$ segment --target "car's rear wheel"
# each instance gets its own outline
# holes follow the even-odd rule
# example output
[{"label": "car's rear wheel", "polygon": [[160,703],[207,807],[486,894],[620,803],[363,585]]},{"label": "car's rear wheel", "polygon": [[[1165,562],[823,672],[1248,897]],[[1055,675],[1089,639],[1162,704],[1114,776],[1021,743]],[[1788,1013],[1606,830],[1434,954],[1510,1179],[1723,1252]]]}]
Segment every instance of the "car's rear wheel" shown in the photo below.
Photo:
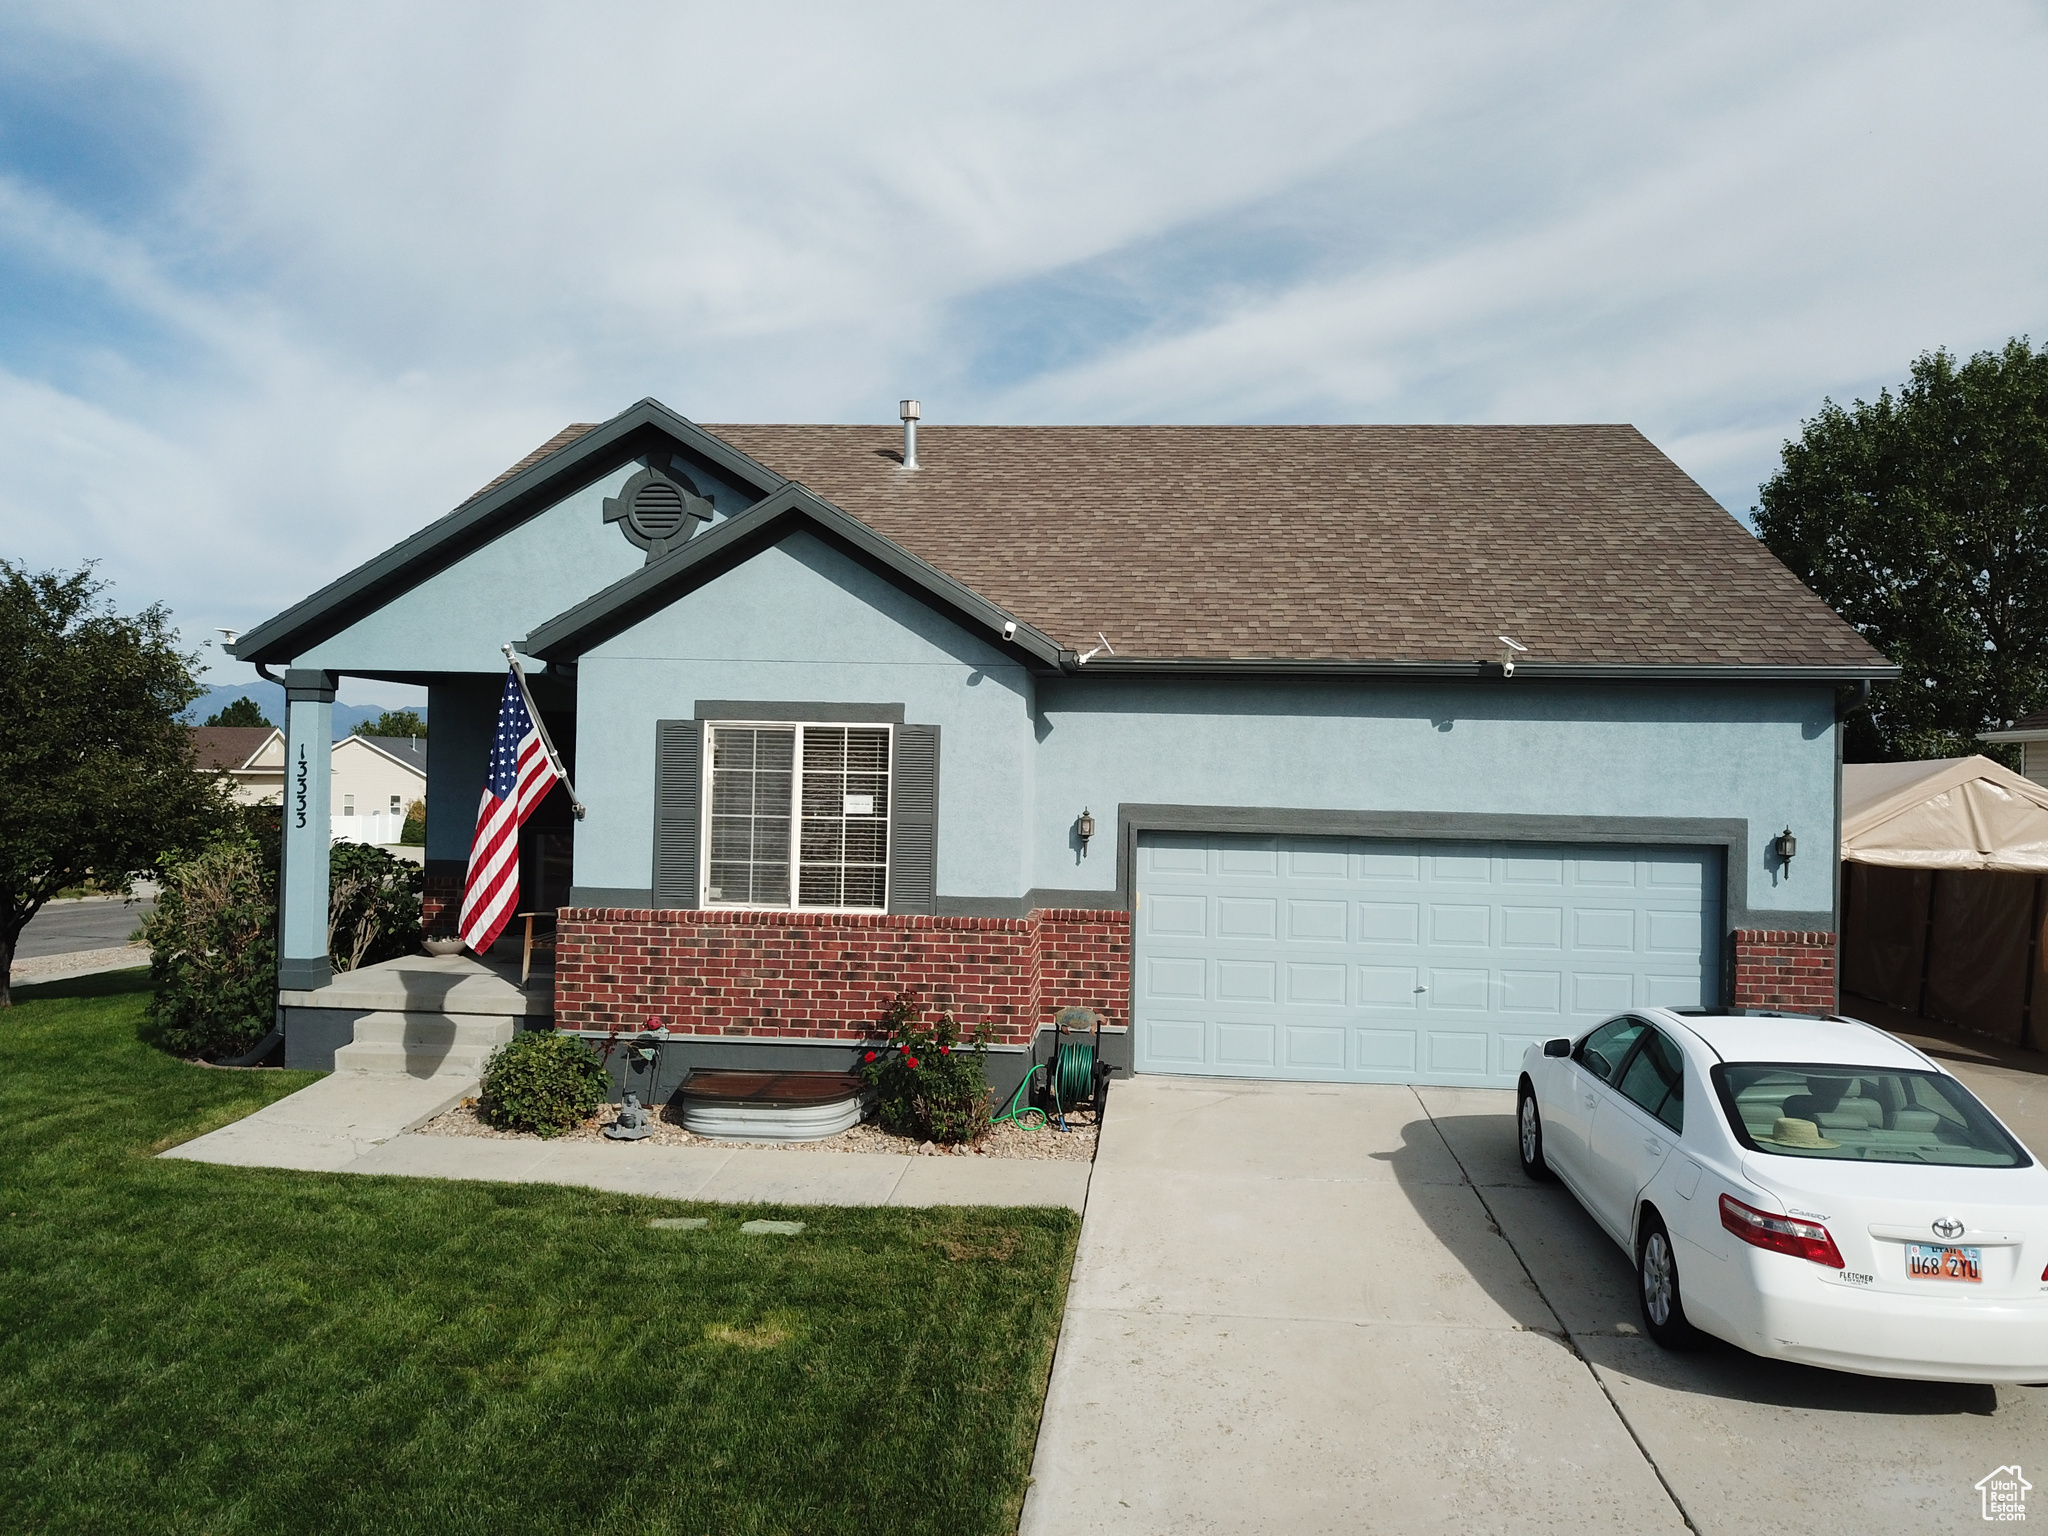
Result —
[{"label": "car's rear wheel", "polygon": [[1638,1296],[1645,1329],[1652,1340],[1665,1349],[1686,1350],[1697,1348],[1703,1341],[1702,1335],[1685,1319],[1678,1268],[1670,1236],[1654,1210],[1646,1210],[1641,1221],[1637,1247]]},{"label": "car's rear wheel", "polygon": [[1523,1172],[1532,1180],[1543,1181],[1552,1177],[1544,1157],[1542,1127],[1540,1113],[1532,1088],[1525,1078],[1520,1087],[1517,1116],[1519,1153]]}]

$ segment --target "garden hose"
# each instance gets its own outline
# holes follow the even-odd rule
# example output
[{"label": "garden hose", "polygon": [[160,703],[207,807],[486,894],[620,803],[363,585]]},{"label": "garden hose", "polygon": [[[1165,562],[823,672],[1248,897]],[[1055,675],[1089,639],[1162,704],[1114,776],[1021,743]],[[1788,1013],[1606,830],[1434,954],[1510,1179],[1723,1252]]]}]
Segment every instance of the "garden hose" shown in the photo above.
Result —
[{"label": "garden hose", "polygon": [[1058,1045],[1049,1077],[1049,1086],[1062,1131],[1066,1129],[1065,1112],[1094,1094],[1096,1077],[1094,1045],[1062,1040]]}]

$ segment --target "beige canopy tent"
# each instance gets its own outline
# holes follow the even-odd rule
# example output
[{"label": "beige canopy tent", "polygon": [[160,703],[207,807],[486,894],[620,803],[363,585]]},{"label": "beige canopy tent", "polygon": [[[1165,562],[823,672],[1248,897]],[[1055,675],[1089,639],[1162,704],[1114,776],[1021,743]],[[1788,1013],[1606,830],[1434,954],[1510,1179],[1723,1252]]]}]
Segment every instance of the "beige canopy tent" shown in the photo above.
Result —
[{"label": "beige canopy tent", "polygon": [[2048,873],[2048,786],[2037,784],[1983,756],[1914,762],[1844,765],[1842,855],[1843,860],[1897,868],[1988,870],[2033,874]]},{"label": "beige canopy tent", "polygon": [[2033,1044],[2032,1005],[2040,987],[2044,876],[2048,876],[2048,786],[2037,784],[1983,756],[1914,762],[1843,766],[1841,964],[1844,991],[2025,1044]]}]

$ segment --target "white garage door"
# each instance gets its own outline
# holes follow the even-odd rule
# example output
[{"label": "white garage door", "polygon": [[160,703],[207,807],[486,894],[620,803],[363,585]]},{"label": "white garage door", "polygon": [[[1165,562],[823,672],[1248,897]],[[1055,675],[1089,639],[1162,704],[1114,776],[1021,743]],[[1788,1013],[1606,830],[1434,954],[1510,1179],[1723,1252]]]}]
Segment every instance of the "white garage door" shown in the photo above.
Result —
[{"label": "white garage door", "polygon": [[1717,1002],[1720,870],[1718,850],[1146,833],[1139,839],[1134,989],[1135,1065],[1138,1071],[1319,1080],[1512,1086],[1527,1043],[1578,1031],[1631,1006],[1701,1006]]}]

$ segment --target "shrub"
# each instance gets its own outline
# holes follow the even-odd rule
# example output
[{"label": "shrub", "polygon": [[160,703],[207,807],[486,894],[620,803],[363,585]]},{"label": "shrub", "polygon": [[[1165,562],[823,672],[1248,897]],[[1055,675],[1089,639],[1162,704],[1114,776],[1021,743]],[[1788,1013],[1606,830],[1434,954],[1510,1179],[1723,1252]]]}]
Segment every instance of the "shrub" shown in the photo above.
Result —
[{"label": "shrub", "polygon": [[156,908],[143,923],[142,934],[152,951],[151,978],[155,991],[146,1011],[157,1044],[180,1055],[234,1055],[252,1048],[272,1027],[276,1006],[275,868],[266,868],[255,843],[239,841],[218,844],[164,869]]},{"label": "shrub", "polygon": [[424,799],[415,799],[407,806],[399,840],[402,845],[421,846],[425,845],[426,813]]},{"label": "shrub", "polygon": [[330,856],[330,909],[328,939],[329,958],[338,972],[416,952],[421,941],[422,869],[368,844],[345,842],[332,845]]},{"label": "shrub", "polygon": [[977,1031],[969,1049],[963,1050],[960,1028],[949,1014],[941,1014],[935,1022],[917,1023],[911,999],[899,995],[881,1021],[885,1044],[865,1052],[861,1072],[867,1086],[877,1094],[878,1118],[885,1129],[944,1144],[978,1141],[988,1130],[992,1110],[986,1074],[986,1031]]},{"label": "shrub", "polygon": [[596,1053],[579,1036],[551,1031],[524,1031],[492,1053],[482,1078],[481,1105],[485,1119],[496,1128],[530,1132],[549,1138],[583,1123],[610,1097],[610,1079]]}]

